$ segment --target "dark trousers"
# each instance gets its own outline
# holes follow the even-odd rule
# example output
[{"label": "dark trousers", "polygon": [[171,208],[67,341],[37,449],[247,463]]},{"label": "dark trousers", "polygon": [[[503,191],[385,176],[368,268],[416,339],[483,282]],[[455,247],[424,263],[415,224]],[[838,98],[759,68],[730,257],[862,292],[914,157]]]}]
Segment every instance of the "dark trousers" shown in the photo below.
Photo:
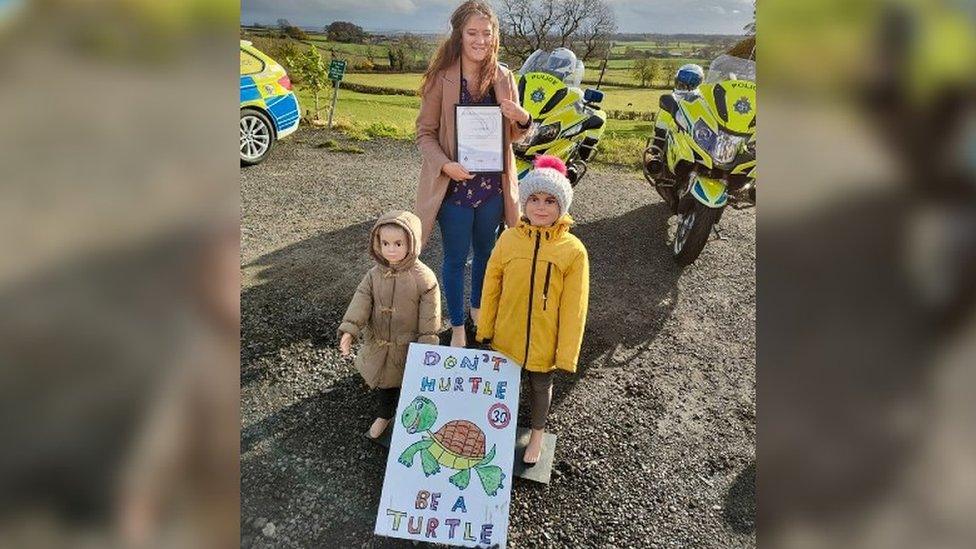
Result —
[{"label": "dark trousers", "polygon": [[386,419],[391,419],[395,414],[400,392],[400,387],[384,388],[375,389],[374,393],[375,403],[376,417]]},{"label": "dark trousers", "polygon": [[531,390],[531,429],[545,429],[552,398],[552,392],[553,380],[555,371],[551,371],[546,373],[528,372],[528,374]]}]

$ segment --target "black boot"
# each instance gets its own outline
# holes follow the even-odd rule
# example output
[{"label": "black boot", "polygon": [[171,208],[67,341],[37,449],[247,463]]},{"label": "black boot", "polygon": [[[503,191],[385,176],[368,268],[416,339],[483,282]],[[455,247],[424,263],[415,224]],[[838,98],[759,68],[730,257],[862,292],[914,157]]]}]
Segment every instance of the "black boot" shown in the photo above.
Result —
[{"label": "black boot", "polygon": [[657,178],[663,175],[666,158],[666,129],[655,127],[655,134],[654,139],[651,145],[652,158],[648,163],[647,168],[648,174],[652,177]]}]

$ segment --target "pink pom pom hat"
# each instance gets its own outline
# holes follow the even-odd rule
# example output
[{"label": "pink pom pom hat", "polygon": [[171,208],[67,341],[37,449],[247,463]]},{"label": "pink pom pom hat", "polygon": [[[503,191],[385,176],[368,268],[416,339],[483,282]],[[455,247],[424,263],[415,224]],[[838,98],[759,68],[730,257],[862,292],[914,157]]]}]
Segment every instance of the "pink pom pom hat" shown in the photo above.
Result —
[{"label": "pink pom pom hat", "polygon": [[567,170],[564,162],[557,157],[550,155],[539,155],[534,161],[534,167],[519,183],[519,198],[521,209],[525,210],[527,200],[532,194],[541,193],[549,194],[555,197],[560,207],[560,216],[565,215],[568,211],[573,199],[573,190],[566,176]]}]

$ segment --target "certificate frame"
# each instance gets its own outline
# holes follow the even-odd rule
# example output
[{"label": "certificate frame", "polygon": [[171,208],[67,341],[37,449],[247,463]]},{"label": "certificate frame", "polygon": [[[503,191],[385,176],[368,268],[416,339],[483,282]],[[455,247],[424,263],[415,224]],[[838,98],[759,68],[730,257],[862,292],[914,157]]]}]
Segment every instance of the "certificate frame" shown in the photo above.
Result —
[{"label": "certificate frame", "polygon": [[[502,173],[504,169],[505,157],[504,152],[504,120],[500,105],[463,105],[457,104],[455,108],[455,158],[469,173]],[[476,136],[472,134],[471,121],[482,117],[497,118],[498,124],[497,149],[494,136]]]}]

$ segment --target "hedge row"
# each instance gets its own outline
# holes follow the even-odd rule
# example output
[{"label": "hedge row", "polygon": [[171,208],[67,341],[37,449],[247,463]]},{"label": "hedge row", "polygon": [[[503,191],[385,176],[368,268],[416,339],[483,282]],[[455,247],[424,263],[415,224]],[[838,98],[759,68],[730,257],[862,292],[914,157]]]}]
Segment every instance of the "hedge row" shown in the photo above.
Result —
[{"label": "hedge row", "polygon": [[656,112],[635,111],[617,110],[607,110],[606,113],[608,118],[619,120],[635,120],[654,121]]},{"label": "hedge row", "polygon": [[340,89],[346,89],[352,91],[369,94],[388,95],[417,96],[417,90],[409,90],[397,88],[392,88],[366,85],[348,82],[343,81],[340,85]]}]

